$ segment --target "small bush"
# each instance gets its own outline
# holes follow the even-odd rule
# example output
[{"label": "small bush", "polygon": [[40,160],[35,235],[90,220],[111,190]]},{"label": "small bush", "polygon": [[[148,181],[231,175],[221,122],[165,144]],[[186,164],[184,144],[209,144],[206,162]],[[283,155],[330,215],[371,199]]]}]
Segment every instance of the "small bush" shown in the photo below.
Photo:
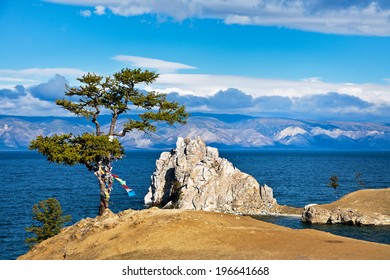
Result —
[{"label": "small bush", "polygon": [[34,233],[36,236],[28,238],[24,241],[29,245],[30,248],[44,240],[45,240],[58,234],[65,223],[71,221],[71,216],[69,215],[63,216],[63,214],[60,203],[56,198],[48,198],[50,199],[40,201],[40,202],[32,207],[32,212],[33,216],[32,219],[40,223],[40,225],[34,225],[26,228],[25,230],[28,232]]},{"label": "small bush", "polygon": [[334,175],[335,176],[331,176],[329,180],[330,180],[328,186],[328,187],[332,187],[333,189],[337,189],[339,186],[339,180],[338,176]]}]

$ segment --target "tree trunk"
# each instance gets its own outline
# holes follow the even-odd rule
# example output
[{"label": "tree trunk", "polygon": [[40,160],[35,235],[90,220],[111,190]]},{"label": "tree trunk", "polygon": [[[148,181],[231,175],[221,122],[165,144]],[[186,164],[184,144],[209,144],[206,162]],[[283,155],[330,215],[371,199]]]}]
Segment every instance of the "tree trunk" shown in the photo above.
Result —
[{"label": "tree trunk", "polygon": [[98,113],[97,113],[93,116],[92,121],[95,125],[96,129],[96,136],[100,136],[101,133],[99,121],[98,123],[97,119]]},{"label": "tree trunk", "polygon": [[102,164],[104,163],[99,162],[98,169],[94,174],[98,178],[100,191],[100,203],[99,210],[98,214],[101,215],[103,214],[105,210],[109,208],[109,201],[110,195],[112,188],[113,178],[111,174],[111,172],[112,168],[110,162],[106,165]]},{"label": "tree trunk", "polygon": [[115,133],[116,122],[118,117],[118,114],[115,109],[114,112],[113,112],[110,126],[109,135],[114,135]]},{"label": "tree trunk", "polygon": [[109,199],[109,195],[107,192],[106,186],[105,183],[101,180],[99,180],[100,190],[100,200],[99,215],[102,215],[104,212],[108,207]]}]

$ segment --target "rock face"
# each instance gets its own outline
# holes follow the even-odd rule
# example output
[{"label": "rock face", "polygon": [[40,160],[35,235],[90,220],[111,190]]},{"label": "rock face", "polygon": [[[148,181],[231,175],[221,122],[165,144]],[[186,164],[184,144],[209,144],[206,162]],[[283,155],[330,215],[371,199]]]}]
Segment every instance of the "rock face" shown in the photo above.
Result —
[{"label": "rock face", "polygon": [[273,193],[272,189],[265,185],[260,187],[258,182],[251,176],[242,172],[233,166],[228,160],[219,157],[218,149],[209,147],[199,138],[194,140],[186,139],[179,137],[176,144],[176,148],[169,152],[163,152],[160,157],[156,162],[156,169],[151,178],[151,185],[147,194],[144,199],[146,205],[167,208],[171,208],[212,211],[229,213],[246,214],[265,214],[274,213],[277,206],[276,201],[273,197]]}]

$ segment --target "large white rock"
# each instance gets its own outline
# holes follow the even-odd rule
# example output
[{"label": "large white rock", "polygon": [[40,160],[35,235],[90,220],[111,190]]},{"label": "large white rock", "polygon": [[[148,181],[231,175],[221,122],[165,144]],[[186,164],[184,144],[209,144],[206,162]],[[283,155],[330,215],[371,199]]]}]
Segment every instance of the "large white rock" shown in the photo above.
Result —
[{"label": "large white rock", "polygon": [[266,214],[275,212],[276,201],[273,197],[272,189],[265,185],[260,187],[258,182],[251,176],[242,172],[233,166],[228,160],[219,157],[218,149],[206,146],[202,139],[198,138],[192,140],[179,137],[176,144],[176,148],[169,152],[164,152],[156,162],[156,169],[151,178],[151,184],[148,192],[144,199],[146,205],[167,208],[174,208],[211,211],[245,214]]}]

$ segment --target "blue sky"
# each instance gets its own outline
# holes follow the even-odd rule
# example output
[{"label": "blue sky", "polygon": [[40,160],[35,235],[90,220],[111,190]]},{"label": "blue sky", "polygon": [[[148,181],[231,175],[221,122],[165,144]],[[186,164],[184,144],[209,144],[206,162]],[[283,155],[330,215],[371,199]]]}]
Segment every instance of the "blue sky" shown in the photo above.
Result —
[{"label": "blue sky", "polygon": [[390,121],[390,1],[332,1],[310,0],[302,1],[284,0],[234,0],[230,1],[214,0],[205,1],[199,0],[148,0],[142,1],[120,0],[52,0],[48,1],[28,0],[21,1],[1,0],[0,8],[0,114],[13,115],[61,115],[65,113],[57,109],[52,100],[63,96],[64,84],[77,85],[75,78],[87,72],[109,75],[125,67],[150,69],[160,73],[160,78],[152,85],[144,88],[158,90],[185,104],[190,111],[240,113],[258,116],[269,116],[357,121]]}]

